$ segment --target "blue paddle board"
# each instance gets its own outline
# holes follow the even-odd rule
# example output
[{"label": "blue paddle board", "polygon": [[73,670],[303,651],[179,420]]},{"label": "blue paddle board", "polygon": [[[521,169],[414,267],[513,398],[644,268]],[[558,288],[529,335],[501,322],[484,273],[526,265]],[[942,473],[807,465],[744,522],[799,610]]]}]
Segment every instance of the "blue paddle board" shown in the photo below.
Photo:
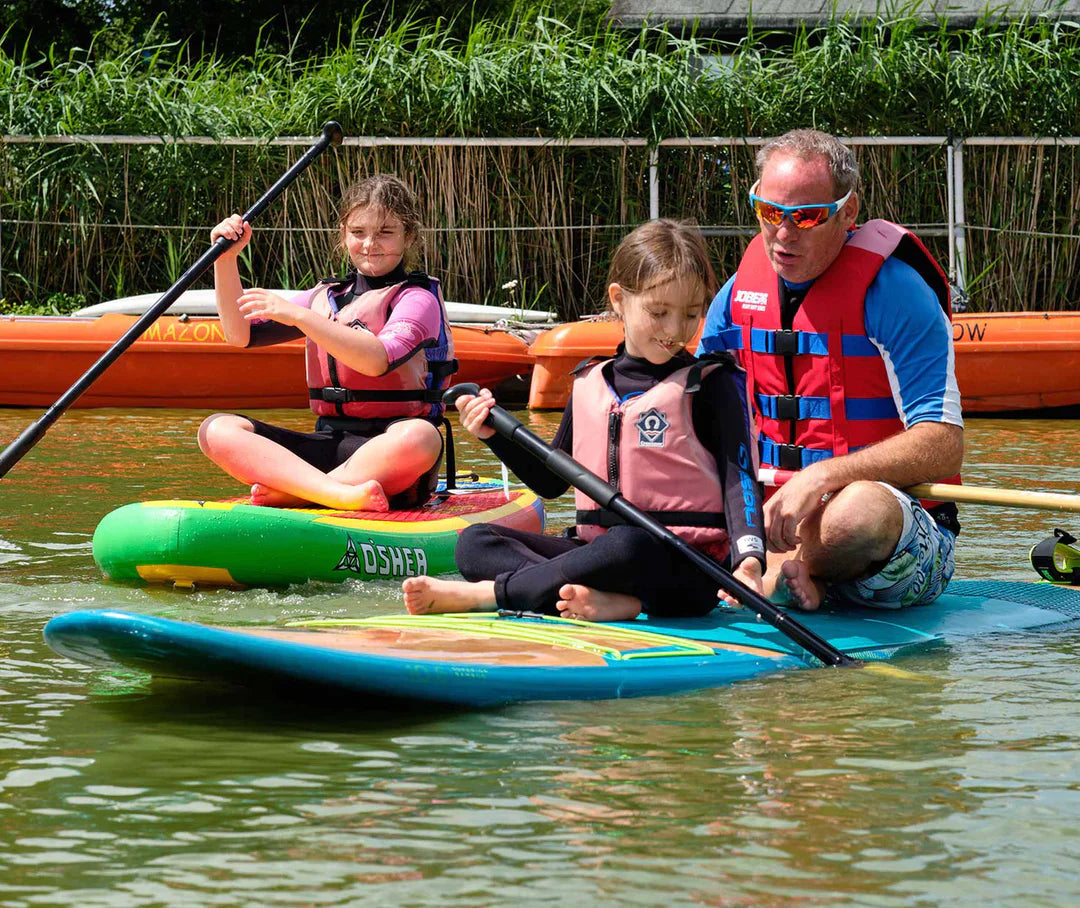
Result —
[{"label": "blue paddle board", "polygon": [[[81,662],[138,669],[155,676],[273,688],[303,684],[410,701],[483,706],[526,700],[601,699],[678,693],[717,686],[780,671],[821,665],[775,629],[744,610],[717,609],[707,617],[694,619],[649,619],[602,624],[543,617],[502,616],[495,613],[431,616],[388,615],[371,618],[306,621],[282,626],[216,627],[139,614],[107,610],[71,612],[52,619],[44,629],[45,642],[59,654]],[[1046,583],[955,581],[936,603],[900,611],[837,609],[799,616],[799,620],[844,652],[863,660],[883,660],[962,638],[1060,625],[1080,619],[1080,591]]]}]

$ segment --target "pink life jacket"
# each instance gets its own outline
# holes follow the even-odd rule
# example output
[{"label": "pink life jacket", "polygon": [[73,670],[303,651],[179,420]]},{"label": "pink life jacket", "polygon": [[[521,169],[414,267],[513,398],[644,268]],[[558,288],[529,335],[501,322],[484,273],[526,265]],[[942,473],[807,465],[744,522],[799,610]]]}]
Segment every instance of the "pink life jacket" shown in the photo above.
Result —
[{"label": "pink life jacket", "polygon": [[321,416],[346,416],[364,419],[389,419],[403,417],[423,417],[437,422],[442,413],[441,393],[458,367],[453,355],[453,339],[439,281],[421,272],[413,272],[402,282],[376,289],[368,289],[356,295],[344,294],[345,304],[340,306],[329,292],[342,286],[328,283],[319,286],[311,298],[310,310],[348,326],[378,334],[386,324],[400,294],[406,287],[417,286],[429,290],[440,308],[441,322],[439,339],[417,349],[405,359],[391,364],[384,375],[370,376],[350,368],[308,338],[306,349],[306,370],[311,410]]},{"label": "pink life jacket", "polygon": [[[794,317],[791,330],[782,330],[778,278],[767,257],[760,234],[751,241],[738,268],[732,289],[731,318],[735,327],[724,346],[738,350],[738,358],[747,371],[758,431],[762,465],[796,471],[818,460],[849,453],[900,432],[904,427],[896,407],[883,358],[866,334],[864,311],[866,292],[888,257],[895,255],[915,269],[935,292],[943,309],[951,320],[948,281],[935,260],[915,236],[899,225],[883,220],[870,220],[858,229],[826,271],[814,281]],[[788,385],[787,362],[790,358],[794,387]],[[959,475],[943,481],[959,483]]]},{"label": "pink life jacket", "polygon": [[[695,435],[692,418],[692,393],[705,375],[718,364],[696,364],[678,370],[645,392],[620,402],[602,372],[607,361],[585,365],[575,378],[572,391],[573,458],[620,491],[627,500],[689,542],[722,560],[728,549],[723,489],[716,461]],[[575,495],[578,537],[588,542],[622,520],[600,508],[596,503],[579,491]]]}]

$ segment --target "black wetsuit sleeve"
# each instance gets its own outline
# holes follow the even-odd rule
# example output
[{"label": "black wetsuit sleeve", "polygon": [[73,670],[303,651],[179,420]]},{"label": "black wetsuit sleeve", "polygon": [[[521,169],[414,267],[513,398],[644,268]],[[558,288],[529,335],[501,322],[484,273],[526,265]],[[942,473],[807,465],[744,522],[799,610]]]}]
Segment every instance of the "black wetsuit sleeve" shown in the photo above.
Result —
[{"label": "black wetsuit sleeve", "polygon": [[762,493],[754,471],[753,438],[750,413],[745,394],[745,372],[732,369],[716,369],[706,376],[699,391],[694,396],[692,415],[695,431],[699,439],[715,458],[723,488],[726,521],[731,544],[731,568],[735,567],[748,557],[757,557],[764,567],[765,557]]},{"label": "black wetsuit sleeve", "polygon": [[260,347],[273,345],[286,342],[294,339],[304,337],[303,332],[296,326],[286,325],[272,321],[267,321],[250,325],[250,335],[247,347]]},{"label": "black wetsuit sleeve", "polygon": [[[514,443],[497,434],[486,440],[488,447],[511,471],[535,493],[544,498],[555,498],[566,492],[570,487],[569,483],[554,474],[537,458]],[[551,445],[557,449],[570,453],[572,449],[572,410],[569,401]]]}]

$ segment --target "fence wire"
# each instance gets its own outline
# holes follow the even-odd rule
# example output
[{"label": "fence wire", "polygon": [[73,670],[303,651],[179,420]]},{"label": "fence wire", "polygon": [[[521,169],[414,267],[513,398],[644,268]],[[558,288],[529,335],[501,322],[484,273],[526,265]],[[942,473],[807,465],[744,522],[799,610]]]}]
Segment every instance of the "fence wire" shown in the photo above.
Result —
[{"label": "fence wire", "polygon": [[[425,267],[442,277],[451,298],[501,303],[502,285],[516,279],[523,300],[572,318],[601,307],[606,264],[619,238],[650,216],[689,217],[701,225],[722,273],[731,273],[756,225],[745,194],[755,178],[754,157],[762,137],[680,137],[650,147],[645,139],[447,138],[348,137],[336,153],[317,163],[255,227],[262,239],[244,256],[245,279],[254,284],[297,287],[344,264],[336,245],[336,202],[344,186],[367,173],[390,170],[410,179],[426,207]],[[11,304],[60,294],[79,294],[90,301],[164,289],[206,246],[210,224],[254,199],[314,138],[237,138],[134,136],[2,136],[0,140],[0,296]],[[1080,305],[1080,138],[907,136],[847,138],[864,170],[861,217],[885,217],[908,225],[928,244],[978,309],[1072,309]]]}]

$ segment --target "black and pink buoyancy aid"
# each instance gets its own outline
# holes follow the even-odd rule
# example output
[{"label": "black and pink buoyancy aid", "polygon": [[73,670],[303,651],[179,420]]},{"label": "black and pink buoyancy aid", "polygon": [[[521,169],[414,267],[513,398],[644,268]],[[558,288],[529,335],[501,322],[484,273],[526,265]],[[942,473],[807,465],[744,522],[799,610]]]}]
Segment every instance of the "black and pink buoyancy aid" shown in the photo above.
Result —
[{"label": "black and pink buoyancy aid", "polygon": [[306,370],[311,410],[321,416],[345,416],[364,419],[388,419],[404,417],[419,417],[437,421],[442,414],[441,393],[457,368],[452,335],[439,281],[420,272],[414,272],[404,281],[380,288],[363,290],[339,306],[330,291],[335,285],[323,283],[313,294],[310,305],[312,311],[351,327],[377,334],[385,326],[401,293],[408,287],[421,287],[429,291],[438,303],[441,319],[439,339],[414,350],[404,359],[391,364],[387,372],[379,376],[370,376],[350,368],[308,338],[306,350]]}]

